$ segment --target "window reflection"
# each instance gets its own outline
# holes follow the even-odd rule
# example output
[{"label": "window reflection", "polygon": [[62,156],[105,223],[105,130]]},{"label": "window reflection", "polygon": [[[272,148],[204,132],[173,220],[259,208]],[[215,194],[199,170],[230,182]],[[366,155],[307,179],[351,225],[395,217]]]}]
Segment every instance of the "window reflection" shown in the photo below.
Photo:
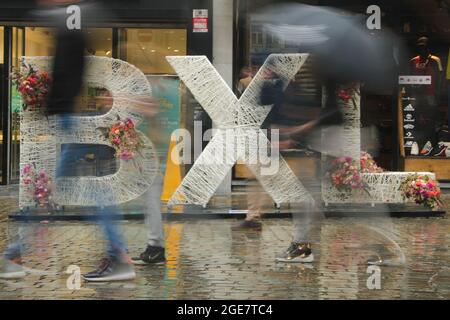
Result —
[{"label": "window reflection", "polygon": [[124,28],[120,30],[120,41],[119,58],[133,64],[146,74],[174,74],[173,70],[168,63],[165,57],[171,55],[186,55],[186,29],[150,29]]}]

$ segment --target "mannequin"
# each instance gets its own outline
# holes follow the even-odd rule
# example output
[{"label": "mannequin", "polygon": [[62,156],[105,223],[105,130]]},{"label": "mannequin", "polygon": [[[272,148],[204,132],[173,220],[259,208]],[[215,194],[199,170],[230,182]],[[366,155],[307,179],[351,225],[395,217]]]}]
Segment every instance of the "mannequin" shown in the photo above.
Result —
[{"label": "mannequin", "polygon": [[420,154],[426,156],[432,155],[433,149],[437,144],[435,131],[438,110],[439,97],[441,89],[442,75],[443,68],[440,58],[430,53],[429,45],[429,39],[426,37],[422,37],[417,40],[417,51],[418,55],[410,60],[410,71],[412,75],[431,76],[431,85],[418,85],[413,89],[416,100],[415,110],[415,121],[417,125],[415,136],[416,141],[421,149]]}]

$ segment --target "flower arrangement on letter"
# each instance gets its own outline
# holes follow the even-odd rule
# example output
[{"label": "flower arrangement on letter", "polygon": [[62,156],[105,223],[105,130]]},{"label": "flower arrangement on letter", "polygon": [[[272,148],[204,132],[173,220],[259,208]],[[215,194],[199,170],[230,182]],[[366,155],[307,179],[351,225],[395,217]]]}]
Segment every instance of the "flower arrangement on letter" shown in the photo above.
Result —
[{"label": "flower arrangement on letter", "polygon": [[339,98],[340,99],[346,103],[347,103],[351,100],[354,107],[356,110],[357,106],[356,104],[355,97],[356,95],[360,95],[360,91],[357,88],[356,83],[351,83],[350,85],[346,86],[339,86],[336,93]]},{"label": "flower arrangement on letter", "polygon": [[353,158],[349,157],[342,157],[335,159],[331,162],[331,166],[328,173],[330,177],[332,185],[340,192],[351,192],[354,190],[362,190],[368,193],[368,185],[364,183],[362,179],[356,162]]},{"label": "flower arrangement on letter", "polygon": [[401,185],[399,189],[402,193],[404,199],[413,199],[416,204],[420,204],[433,210],[437,210],[441,209],[443,205],[440,199],[441,191],[438,185],[438,183],[429,177],[415,174],[408,177]]},{"label": "flower arrangement on letter", "polygon": [[33,198],[37,206],[42,207],[53,207],[52,194],[52,180],[45,171],[42,170],[38,173],[35,168],[28,164],[26,164],[21,173],[22,182],[26,185],[27,190]]},{"label": "flower arrangement on letter", "polygon": [[106,135],[108,139],[114,148],[116,152],[116,157],[122,160],[127,161],[134,159],[139,154],[142,147],[142,142],[135,128],[135,124],[133,120],[129,118],[122,120],[118,117],[118,122],[112,125],[109,129]]},{"label": "flower arrangement on letter", "polygon": [[361,151],[360,160],[360,162],[361,172],[366,173],[380,173],[384,172],[384,169],[378,166],[371,155],[367,152]]},{"label": "flower arrangement on letter", "polygon": [[369,193],[369,186],[363,181],[360,173],[379,173],[385,171],[375,163],[371,155],[366,152],[361,152],[360,161],[360,169],[358,168],[356,160],[350,157],[340,157],[332,161],[328,174],[331,180],[332,185],[340,192],[351,192],[354,190],[361,190]]},{"label": "flower arrangement on letter", "polygon": [[46,98],[51,82],[50,78],[47,72],[36,70],[32,67],[24,63],[23,62],[21,70],[18,69],[14,70],[11,76],[12,82],[16,87],[21,96],[23,102],[22,107],[24,111],[30,107],[38,109],[44,106]]}]

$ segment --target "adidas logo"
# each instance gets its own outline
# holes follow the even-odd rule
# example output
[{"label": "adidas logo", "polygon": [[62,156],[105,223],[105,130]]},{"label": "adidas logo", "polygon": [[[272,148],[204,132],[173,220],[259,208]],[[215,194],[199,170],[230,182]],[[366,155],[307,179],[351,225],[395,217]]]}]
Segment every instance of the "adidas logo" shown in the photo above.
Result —
[{"label": "adidas logo", "polygon": [[407,147],[411,148],[413,144],[413,141],[406,141],[405,146],[406,147]]},{"label": "adidas logo", "polygon": [[410,104],[408,104],[404,109],[404,111],[415,111],[414,107]]},{"label": "adidas logo", "polygon": [[404,128],[408,130],[414,129],[414,125],[412,124],[407,124],[403,126],[405,127]]},{"label": "adidas logo", "polygon": [[413,115],[411,114],[406,114],[404,121],[407,122],[414,122],[415,120],[414,118],[413,120]]}]

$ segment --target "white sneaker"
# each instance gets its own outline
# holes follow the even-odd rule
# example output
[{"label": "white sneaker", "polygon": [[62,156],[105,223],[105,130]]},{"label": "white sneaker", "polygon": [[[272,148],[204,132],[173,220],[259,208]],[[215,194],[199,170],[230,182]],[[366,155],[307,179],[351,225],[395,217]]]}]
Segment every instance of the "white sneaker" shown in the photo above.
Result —
[{"label": "white sneaker", "polygon": [[421,155],[426,156],[430,155],[433,149],[433,147],[430,141],[427,141],[423,148],[422,149],[420,153]]},{"label": "white sneaker", "polygon": [[411,150],[410,154],[413,155],[418,155],[419,153],[419,148],[417,142],[413,142],[411,149]]},{"label": "white sneaker", "polygon": [[22,278],[26,276],[26,274],[22,266],[10,260],[8,260],[4,258],[0,258],[0,279],[15,279]]}]

